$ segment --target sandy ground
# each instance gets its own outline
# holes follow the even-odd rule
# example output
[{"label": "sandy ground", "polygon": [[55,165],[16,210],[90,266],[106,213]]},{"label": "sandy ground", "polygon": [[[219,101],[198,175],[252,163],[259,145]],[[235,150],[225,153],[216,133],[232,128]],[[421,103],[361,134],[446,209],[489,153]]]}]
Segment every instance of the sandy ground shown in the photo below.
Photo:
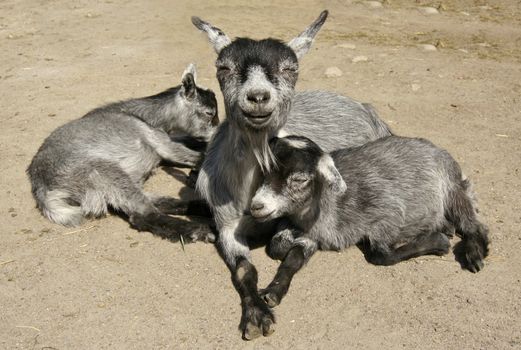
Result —
[{"label": "sandy ground", "polygon": [[[382,6],[356,1],[295,1],[284,3],[268,0],[257,2],[221,1],[205,5],[163,0],[145,1],[28,1],[3,0],[0,4],[0,95],[1,107],[0,152],[2,164],[0,176],[0,349],[175,349],[180,348],[375,349],[521,349],[521,237],[518,232],[521,224],[521,5],[519,1],[446,0],[441,3],[439,14],[425,15],[417,7],[441,2],[388,0]],[[397,134],[425,137],[450,150],[476,185],[483,219],[490,226],[492,243],[485,270],[475,275],[461,270],[453,255],[421,258],[389,267],[370,266],[356,248],[339,253],[319,253],[295,279],[289,294],[277,311],[276,333],[246,344],[237,329],[240,316],[239,299],[231,284],[229,274],[212,245],[198,244],[182,246],[133,230],[117,216],[89,222],[77,229],[64,228],[44,220],[34,206],[25,170],[43,139],[55,128],[101,104],[130,97],[145,96],[178,84],[186,63],[196,62],[201,83],[218,91],[213,64],[215,56],[205,37],[190,24],[189,16],[198,15],[221,27],[231,36],[278,37],[288,41],[314,19],[326,7],[331,14],[310,53],[302,61],[298,89],[328,89],[373,103]],[[147,190],[177,196],[183,185],[160,169],[147,183]],[[253,253],[262,286],[266,285],[278,265],[259,249]],[[327,79],[325,69],[336,66],[344,75]],[[420,44],[435,44],[437,51],[426,51]]]}]

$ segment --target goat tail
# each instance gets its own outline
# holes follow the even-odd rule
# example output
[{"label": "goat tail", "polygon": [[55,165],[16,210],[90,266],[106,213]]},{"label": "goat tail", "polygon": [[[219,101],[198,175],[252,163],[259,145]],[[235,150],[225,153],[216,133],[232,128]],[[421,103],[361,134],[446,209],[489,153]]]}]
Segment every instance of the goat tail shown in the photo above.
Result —
[{"label": "goat tail", "polygon": [[489,245],[488,230],[487,226],[480,222],[478,218],[474,193],[470,181],[463,176],[458,185],[449,192],[449,201],[448,216],[450,220],[454,225],[457,234],[462,240],[459,253],[463,267],[474,273],[479,271],[484,267],[483,259],[488,255],[489,249]]},{"label": "goat tail", "polygon": [[66,226],[78,226],[83,222],[84,216],[81,206],[77,205],[72,205],[70,199],[71,195],[65,191],[61,190],[53,190],[49,191],[45,189],[37,189],[34,194],[38,207],[46,218],[52,222]]}]

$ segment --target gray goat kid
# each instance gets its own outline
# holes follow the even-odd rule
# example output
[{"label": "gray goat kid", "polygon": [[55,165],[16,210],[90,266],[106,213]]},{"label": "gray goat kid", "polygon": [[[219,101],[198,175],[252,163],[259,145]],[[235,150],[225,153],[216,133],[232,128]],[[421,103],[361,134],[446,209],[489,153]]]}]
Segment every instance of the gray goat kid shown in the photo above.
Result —
[{"label": "gray goat kid", "polygon": [[251,205],[251,214],[260,221],[273,220],[284,216],[289,220],[290,228],[284,228],[285,223],[271,242],[270,250],[273,256],[283,260],[274,279],[261,294],[270,307],[278,305],[288,290],[292,277],[317,250],[339,250],[358,244],[369,262],[379,265],[391,265],[407,259],[428,254],[443,255],[449,251],[450,245],[448,237],[452,237],[454,228],[461,240],[460,261],[464,267],[474,273],[483,268],[483,260],[488,254],[488,228],[479,221],[470,182],[464,177],[458,164],[447,151],[437,147],[427,140],[392,136],[374,141],[356,148],[338,150],[328,154],[312,141],[303,137],[291,136],[286,138],[273,139],[270,145],[279,163],[279,167],[266,176],[263,183],[254,196]]},{"label": "gray goat kid", "polygon": [[189,65],[182,76],[182,85],[167,90],[157,95],[110,104],[87,113],[84,117],[70,122],[53,131],[41,146],[27,170],[32,186],[32,192],[38,207],[46,218],[56,223],[68,226],[79,225],[85,217],[99,217],[106,214],[109,208],[127,215],[132,226],[137,229],[151,232],[175,240],[182,231],[190,232],[189,240],[213,240],[213,234],[205,226],[176,219],[166,215],[169,204],[178,202],[174,198],[149,196],[143,192],[142,185],[151,172],[163,160],[193,167],[202,154],[170,140],[169,134],[178,130],[196,138],[208,141],[218,125],[217,103],[213,92],[196,86],[196,74],[194,65]]},{"label": "gray goat kid", "polygon": [[273,333],[274,315],[264,301],[259,297],[257,287],[257,272],[251,261],[249,244],[265,236],[273,236],[276,223],[258,224],[245,211],[249,209],[251,198],[260,182],[262,172],[268,172],[275,163],[267,141],[272,137],[286,132],[312,137],[326,150],[361,145],[371,140],[390,135],[389,129],[378,117],[372,107],[335,94],[322,91],[295,92],[294,88],[298,77],[298,61],[309,49],[315,36],[325,21],[328,13],[324,11],[308,28],[287,44],[275,39],[254,40],[246,38],[238,38],[233,41],[218,28],[196,17],[191,19],[195,26],[206,33],[218,55],[216,63],[218,80],[224,97],[227,118],[220,126],[211,141],[196,186],[199,192],[208,203],[214,216],[219,235],[217,245],[220,253],[231,271],[233,283],[241,297],[242,315],[240,326],[244,340]]}]

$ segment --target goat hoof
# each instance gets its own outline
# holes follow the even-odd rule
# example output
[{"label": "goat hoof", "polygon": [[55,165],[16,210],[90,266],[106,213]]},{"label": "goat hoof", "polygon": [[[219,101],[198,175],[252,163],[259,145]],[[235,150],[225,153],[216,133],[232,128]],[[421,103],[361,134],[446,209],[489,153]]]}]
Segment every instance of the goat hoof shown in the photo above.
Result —
[{"label": "goat hoof", "polygon": [[217,240],[214,234],[210,232],[193,232],[182,236],[187,242],[193,243],[197,241],[201,241],[207,243],[213,243]]},{"label": "goat hoof", "polygon": [[216,236],[212,233],[208,233],[205,237],[204,242],[207,243],[215,243],[216,241]]},{"label": "goat hoof", "polygon": [[281,300],[279,299],[281,299],[277,294],[273,292],[268,289],[265,289],[258,292],[261,297],[271,309],[279,305]]},{"label": "goat hoof", "polygon": [[245,330],[243,332],[243,339],[246,340],[252,340],[256,338],[260,337],[261,333],[261,329],[258,327],[250,323],[249,322],[246,326]]},{"label": "goat hoof", "polygon": [[469,271],[473,273],[476,273],[480,271],[484,267],[484,263],[481,257],[475,258],[477,257],[473,257],[468,254],[466,254],[467,263],[466,266]]},{"label": "goat hoof", "polygon": [[464,259],[465,260],[464,265],[471,273],[476,273],[483,269],[484,265],[483,259],[487,254],[487,247],[482,246],[473,240],[464,240],[463,242],[465,250]]},{"label": "goat hoof", "polygon": [[262,335],[267,336],[271,335],[274,331],[274,327],[275,319],[273,313],[268,309],[264,303],[263,303],[262,307],[256,306],[250,306],[244,311],[243,322],[240,322],[245,326],[242,326],[242,338],[245,340],[252,340]]},{"label": "goat hoof", "polygon": [[266,319],[261,325],[260,327],[252,324],[253,323],[248,323],[243,333],[243,339],[246,340],[252,340],[261,336],[261,335],[265,336],[269,336],[274,332],[273,323],[270,319]]}]

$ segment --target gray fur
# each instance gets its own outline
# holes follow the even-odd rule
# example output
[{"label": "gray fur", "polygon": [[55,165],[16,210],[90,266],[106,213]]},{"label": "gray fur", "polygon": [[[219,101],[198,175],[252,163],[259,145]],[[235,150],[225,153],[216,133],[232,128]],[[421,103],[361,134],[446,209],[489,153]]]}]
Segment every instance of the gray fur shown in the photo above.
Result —
[{"label": "gray fur", "polygon": [[[240,251],[249,256],[249,250],[241,243],[237,241],[237,237],[250,234],[245,232],[237,235],[235,229],[241,226],[239,222],[251,221],[251,218],[243,216],[243,212],[249,208],[251,198],[258,184],[262,170],[267,171],[273,165],[268,145],[268,139],[280,133],[289,133],[312,137],[327,151],[343,147],[357,146],[378,138],[390,135],[390,130],[369,105],[360,103],[349,98],[325,91],[316,91],[294,92],[294,86],[297,78],[295,72],[298,68],[298,60],[283,56],[280,65],[279,87],[264,78],[262,82],[239,81],[237,63],[233,61],[233,49],[235,41],[221,49],[216,64],[218,68],[217,76],[224,96],[227,118],[219,127],[209,146],[197,184],[197,189],[208,202],[214,213],[224,250],[223,254],[227,263],[232,266],[237,257],[235,251]],[[244,101],[251,89],[258,89],[259,85],[270,93],[270,103],[259,107],[257,111],[246,110],[251,114],[271,113],[271,117],[259,126],[244,117]],[[288,67],[294,72],[281,72]],[[224,66],[224,72],[219,71]]]},{"label": "gray fur", "polygon": [[[321,91],[295,92],[294,88],[298,77],[298,58],[308,50],[314,37],[326,19],[327,12],[323,12],[312,25],[288,45],[273,39],[255,41],[242,37],[228,43],[227,36],[221,30],[197,18],[191,19],[196,27],[206,32],[218,55],[216,63],[217,75],[224,98],[227,118],[219,127],[210,144],[196,186],[198,191],[208,203],[214,215],[219,235],[218,248],[223,258],[232,271],[232,277],[243,302],[243,318],[241,325],[244,337],[250,339],[248,333],[262,323],[274,320],[256,294],[256,281],[236,280],[237,261],[250,260],[249,239],[274,233],[275,223],[258,224],[250,216],[243,213],[249,209],[251,199],[261,180],[262,172],[268,173],[276,164],[268,143],[269,139],[280,134],[289,133],[311,137],[328,151],[342,147],[357,146],[392,133],[371,107],[333,93]],[[253,265],[248,265],[251,277],[257,275]],[[255,300],[254,306],[248,305],[247,300]],[[246,290],[237,286],[249,286]]]},{"label": "gray fur", "polygon": [[[273,141],[274,154],[281,157],[280,170],[267,175],[252,201],[252,215],[264,221],[286,216],[293,225],[302,232],[294,243],[307,247],[306,258],[312,255],[316,249],[329,250],[340,250],[356,244],[366,244],[369,248],[369,260],[386,265],[398,262],[397,249],[434,234],[450,235],[453,227],[466,244],[467,266],[474,273],[481,269],[488,250],[487,227],[479,222],[469,182],[462,175],[460,167],[448,152],[437,147],[427,140],[392,136],[371,142],[361,147],[334,151],[329,156],[310,140],[300,137],[283,138]],[[294,147],[294,140],[308,143],[308,147]],[[337,177],[329,166],[337,167],[341,177]],[[287,244],[287,231],[284,235]]]},{"label": "gray fur", "polygon": [[143,182],[162,160],[194,166],[202,154],[170,140],[169,134],[178,131],[203,140],[208,140],[216,129],[217,107],[215,97],[211,91],[201,89],[195,85],[195,69],[191,64],[182,76],[183,85],[168,90],[158,95],[115,103],[93,110],[81,118],[70,122],[53,131],[44,142],[33,159],[27,171],[32,185],[32,192],[39,208],[45,217],[56,223],[68,226],[79,225],[85,217],[99,217],[105,215],[109,207],[127,214],[131,222],[136,214],[145,215],[158,212],[153,203],[157,199],[142,192]]}]

